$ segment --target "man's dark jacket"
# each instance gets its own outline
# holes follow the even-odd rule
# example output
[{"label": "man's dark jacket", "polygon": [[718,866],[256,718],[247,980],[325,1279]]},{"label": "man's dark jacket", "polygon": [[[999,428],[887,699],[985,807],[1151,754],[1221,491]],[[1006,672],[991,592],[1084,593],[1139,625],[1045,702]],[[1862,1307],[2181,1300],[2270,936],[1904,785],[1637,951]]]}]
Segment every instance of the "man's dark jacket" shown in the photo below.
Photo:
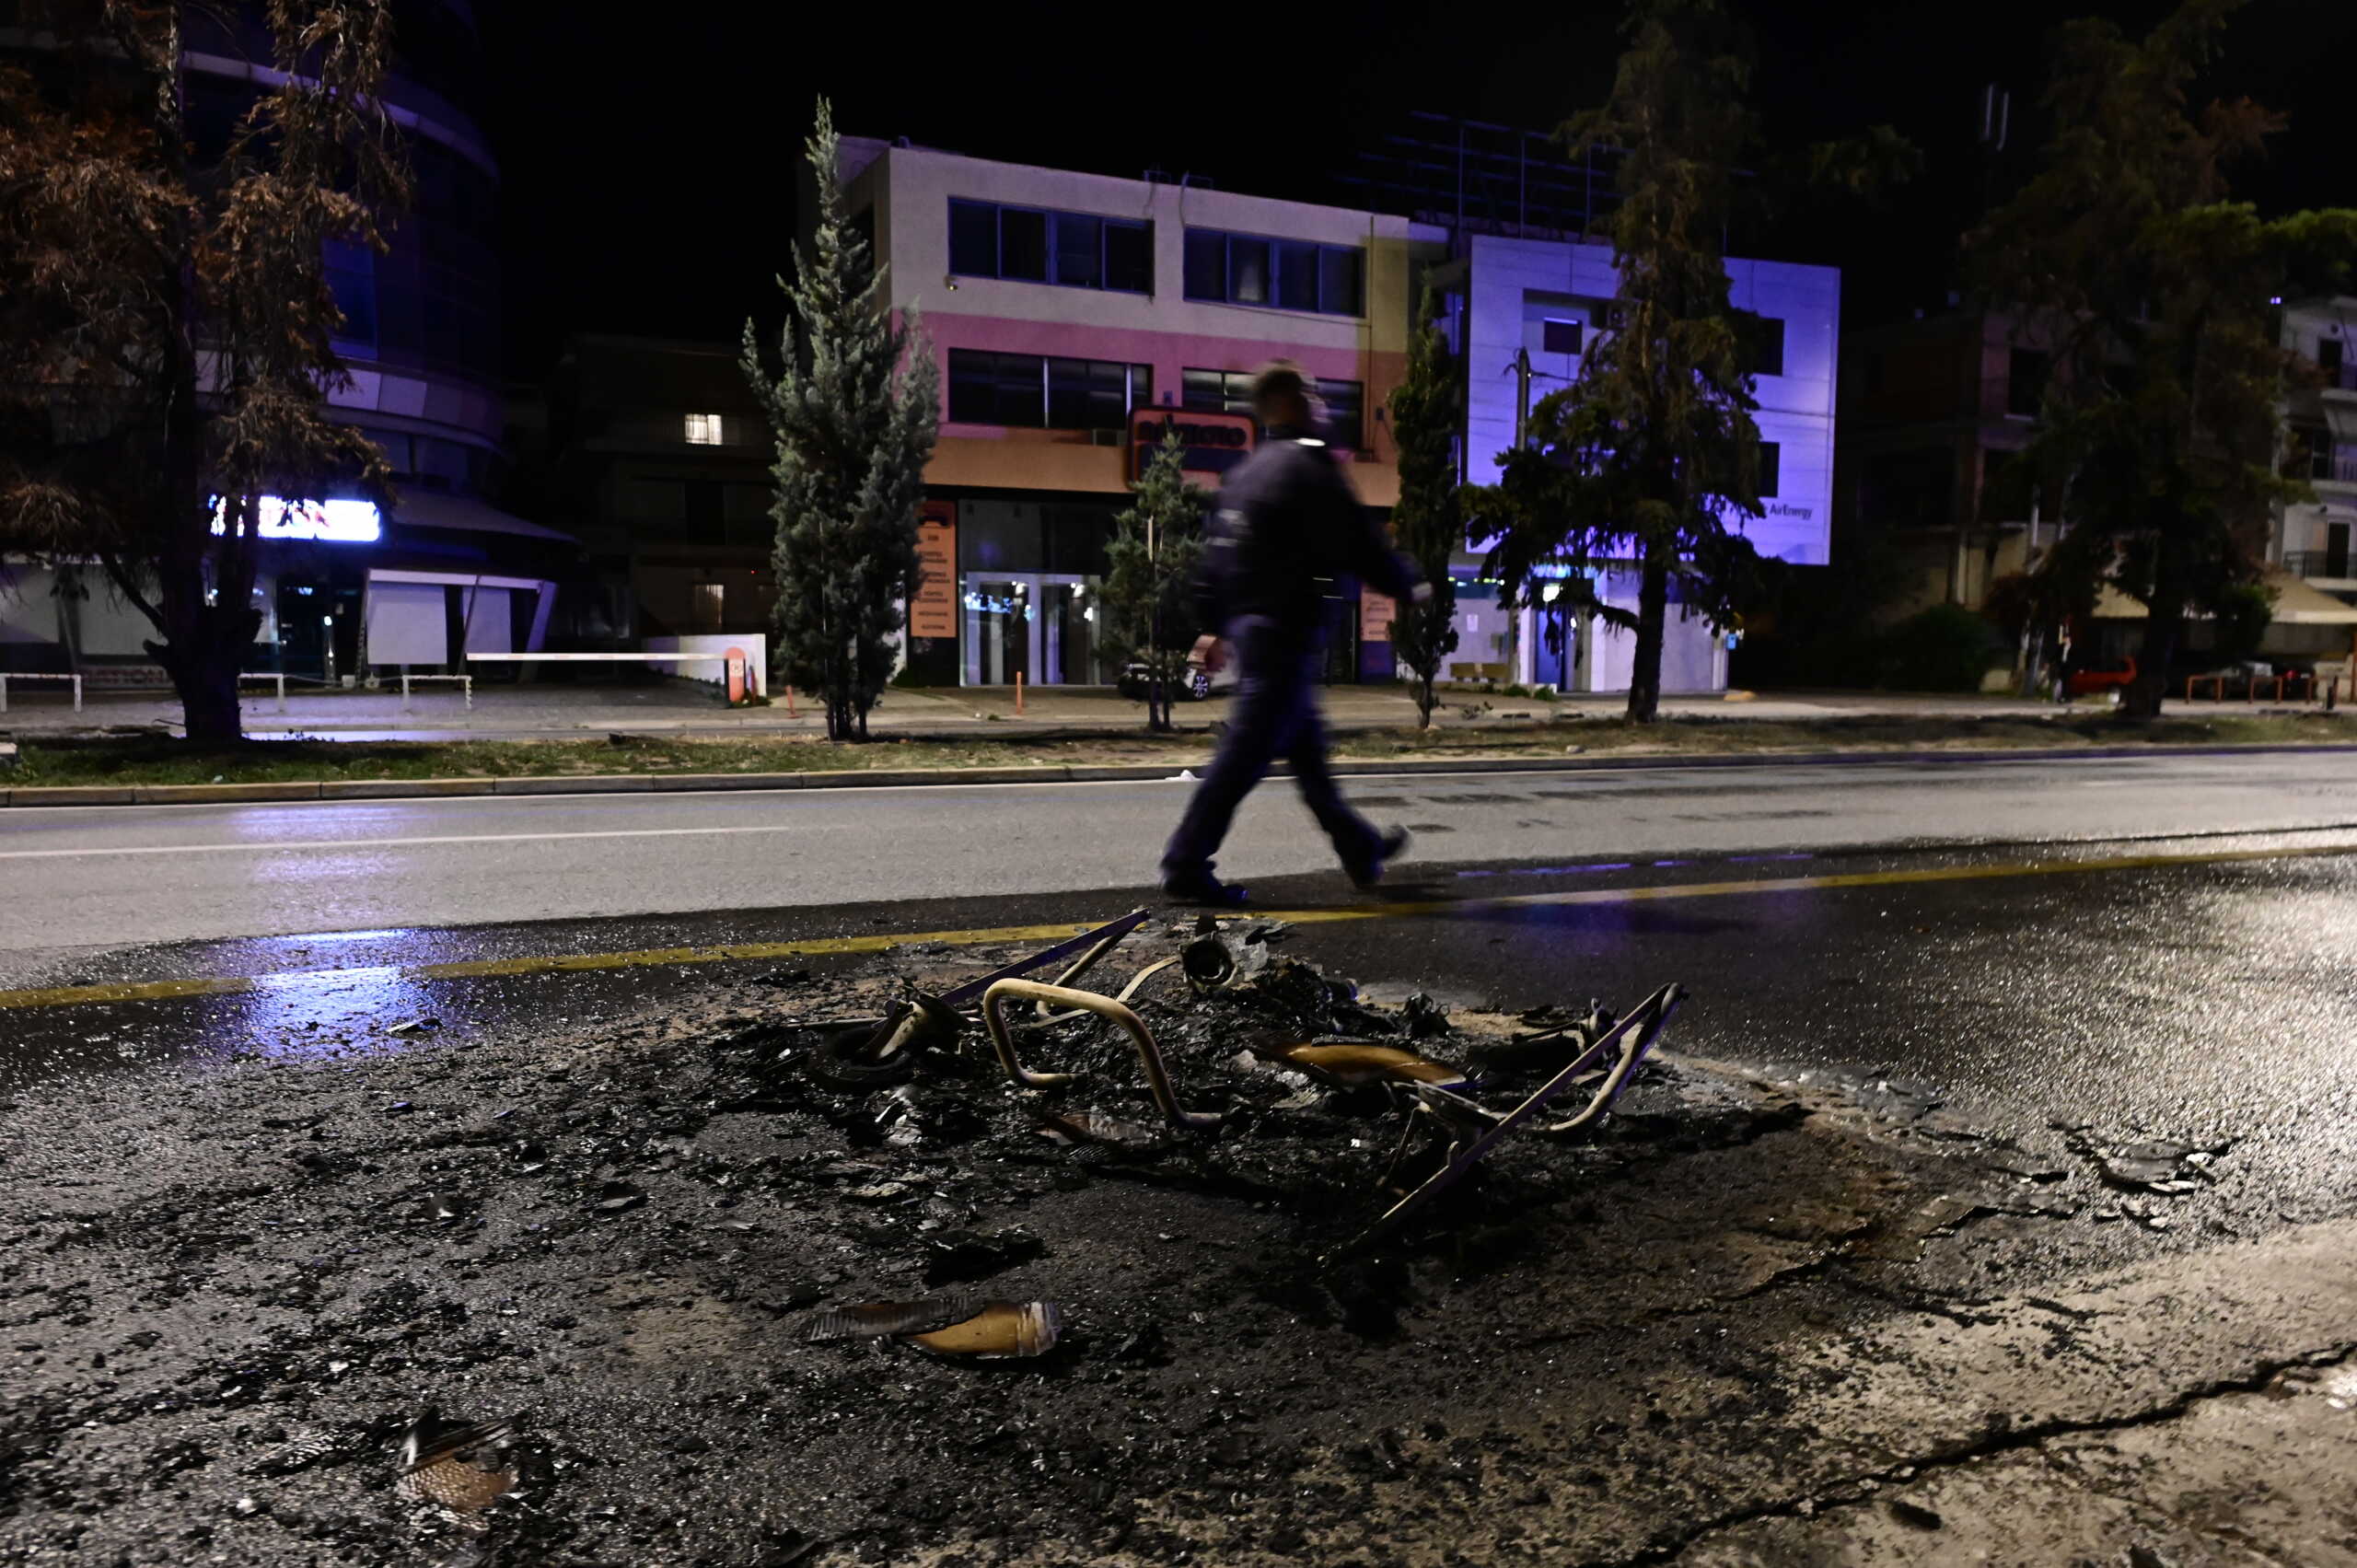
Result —
[{"label": "man's dark jacket", "polygon": [[1331,447],[1281,426],[1225,478],[1193,585],[1194,603],[1202,627],[1221,633],[1246,618],[1275,629],[1282,641],[1306,648],[1315,640],[1322,623],[1322,580],[1352,575],[1393,597],[1406,597],[1420,580],[1411,563],[1390,549],[1372,514],[1360,505]]}]

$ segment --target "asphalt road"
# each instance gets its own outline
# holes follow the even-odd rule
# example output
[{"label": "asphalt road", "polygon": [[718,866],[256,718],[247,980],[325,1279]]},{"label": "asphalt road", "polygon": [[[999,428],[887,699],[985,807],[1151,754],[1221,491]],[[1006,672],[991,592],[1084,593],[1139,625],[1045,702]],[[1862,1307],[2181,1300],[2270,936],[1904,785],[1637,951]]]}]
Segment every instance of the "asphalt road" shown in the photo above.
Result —
[{"label": "asphalt road", "polygon": [[[1422,988],[1455,1010],[1634,999],[1669,980],[1692,993],[1666,1040],[1692,1093],[1654,1111],[1643,1214],[1602,1242],[1615,1212],[1571,1206],[1543,1249],[1568,1283],[1457,1278],[1392,1363],[1446,1367],[1468,1301],[1494,1299],[1502,1326],[1555,1320],[1581,1290],[1607,1303],[1665,1281],[1672,1299],[1637,1314],[1678,1351],[1659,1366],[1618,1326],[1582,1338],[1548,1413],[1550,1485],[1611,1464],[1644,1377],[1668,1447],[1596,1494],[1682,1519],[1715,1490],[1686,1473],[1730,1444],[1745,1474],[1781,1478],[1791,1456],[1782,1438],[1746,1458],[1733,1425],[1678,1425],[1679,1399],[1745,1379],[1851,1389],[1903,1434],[1872,1439],[1858,1414],[1790,1417],[1874,1474],[1831,1537],[1900,1529],[1892,1561],[1930,1561],[1917,1514],[1881,1515],[1875,1492],[1984,1449],[2003,1462],[2045,1433],[2151,1439],[2140,1486],[2207,1521],[2215,1497],[2260,1500],[2203,1528],[2312,1562],[2267,1493],[2334,1470],[2338,1426],[2289,1446],[2274,1369],[2347,1361],[2346,1311],[2309,1286],[2234,1294],[2285,1256],[2344,1293],[2357,1172],[2357,765],[2339,755],[1355,779],[1370,811],[1421,827],[1423,852],[1375,904],[1348,890],[1281,788],[1254,802],[1225,867],[1295,918],[1286,948],[1389,1002]],[[155,1214],[165,1200],[109,1207],[93,1191],[119,1170],[170,1193],[160,1225],[179,1226],[184,1165],[284,1206],[267,1151],[309,1125],[272,1094],[339,1094],[370,1162],[385,1113],[573,1095],[582,1108],[638,1103],[591,1063],[623,1039],[648,1040],[658,1078],[693,1064],[696,1035],[841,997],[829,982],[963,965],[967,943],[1039,941],[1144,901],[1141,872],[1184,786],[1118,785],[0,814],[0,1112],[66,1180],[22,1223]],[[1908,1180],[1852,1169],[1841,1141],[1710,1143],[1717,1082],[1762,1093],[1761,1078],[1868,1109],[1923,1167]],[[1975,1187],[1971,1161],[2003,1149],[2069,1188],[2067,1209],[1996,1208],[1892,1273],[1876,1262],[1891,1234]],[[2164,1204],[2087,1176],[2084,1144],[2154,1139],[2201,1145],[2217,1162]],[[1211,1219],[1165,1217],[1170,1193],[1143,1186],[1140,1213],[1075,1214],[1054,1262],[1068,1283],[1087,1274],[1078,1236],[1140,1232],[1166,1249]],[[1553,1332],[1504,1372],[1505,1334],[1473,1323],[1468,1405],[1557,1376]],[[2254,1388],[2247,1437],[2207,1470],[2177,1419],[2226,1390]],[[245,1092],[263,1128],[141,1132],[217,1090]],[[710,1317],[679,1330],[718,1364],[775,1376],[766,1316],[736,1352]],[[2049,1525],[2117,1504],[2061,1467],[2038,1469]],[[459,1134],[435,1128],[417,1152],[381,1161],[388,1191],[445,1168]],[[1722,1509],[1724,1518],[1791,1530],[1817,1516],[1814,1493]],[[1544,1553],[1526,1561],[1833,1561],[1823,1542],[1782,1556]],[[438,1369],[453,1404],[487,1409],[511,1373]],[[616,1432],[702,1417],[624,1402],[575,1424]],[[459,1235],[419,1278],[475,1282],[488,1261]],[[2084,1526],[2106,1547],[2164,1539],[2151,1511]],[[808,1268],[811,1252],[752,1236],[753,1268]],[[333,1247],[307,1211],[281,1241],[290,1260]],[[1320,1360],[1287,1341],[1264,1358],[1296,1388]],[[242,1249],[281,1217],[218,1223],[202,1236]],[[1732,1264],[1679,1238],[1726,1215]],[[1987,1504],[2007,1530],[2035,1511],[2010,1481]],[[510,1312],[517,1277],[491,1271],[475,1310]],[[414,1398],[421,1371],[403,1362],[369,1388]],[[2313,1485],[2327,1535],[2345,1537],[2345,1502]],[[2078,1561],[2047,1539],[1990,1561]],[[1172,1282],[1226,1271],[1225,1252],[1172,1266]],[[220,1515],[244,1474],[196,1481]],[[551,1300],[604,1331],[576,1283]],[[1800,1347],[1866,1344],[1829,1372]],[[2104,1399],[2045,1408],[2077,1377]],[[337,1254],[398,1272],[375,1241]],[[679,1515],[671,1479],[650,1481],[651,1504]],[[624,1293],[633,1310],[658,1297],[646,1272]],[[213,1319],[241,1327],[255,1308],[241,1295]],[[1166,1276],[1139,1276],[1142,1296],[1167,1306]],[[2131,1353],[2107,1338],[2133,1328],[2154,1342]],[[1792,1250],[1819,1232],[1850,1253]],[[1968,1554],[1948,1493],[1948,1551]],[[1978,1354],[2011,1381],[1961,1375]],[[17,1347],[47,1355],[64,1326]]]},{"label": "asphalt road", "polygon": [[[99,952],[155,943],[637,915],[801,909],[954,898],[1143,889],[1188,786],[1177,782],[497,799],[236,807],[110,807],[0,812],[0,984],[31,985]],[[2338,753],[2105,760],[1354,778],[1349,792],[1371,816],[1415,829],[1418,873],[1630,859],[1949,843],[2030,842],[2357,825],[2357,761]],[[1339,889],[1328,851],[1287,786],[1272,782],[1246,805],[1220,869],[1245,881],[1321,872]]]}]

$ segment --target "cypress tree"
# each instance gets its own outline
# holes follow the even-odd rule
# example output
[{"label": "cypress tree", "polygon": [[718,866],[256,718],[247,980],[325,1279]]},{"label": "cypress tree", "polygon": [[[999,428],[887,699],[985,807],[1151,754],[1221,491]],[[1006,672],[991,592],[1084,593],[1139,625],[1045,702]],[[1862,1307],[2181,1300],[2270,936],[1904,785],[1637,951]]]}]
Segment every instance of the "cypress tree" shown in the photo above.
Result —
[{"label": "cypress tree", "polygon": [[1459,645],[1454,621],[1456,592],[1448,566],[1465,534],[1455,467],[1454,438],[1463,404],[1461,369],[1437,327],[1437,301],[1428,293],[1420,309],[1421,325],[1411,340],[1405,378],[1390,393],[1391,426],[1399,449],[1399,494],[1391,517],[1395,545],[1413,559],[1434,593],[1427,602],[1399,604],[1390,629],[1395,654],[1415,675],[1413,691],[1422,726],[1429,727],[1436,701],[1434,688],[1445,658]]},{"label": "cypress tree", "polygon": [[934,449],[938,414],[938,375],[913,306],[898,323],[881,308],[885,273],[843,213],[837,136],[829,103],[821,98],[807,150],[817,178],[819,209],[813,244],[797,250],[795,282],[779,281],[791,310],[779,336],[776,374],[772,377],[749,319],[744,331],[740,363],[767,414],[774,440],[773,564],[778,586],[776,669],[789,683],[820,695],[831,740],[866,739],[868,714],[891,675],[893,641],[919,573],[917,544],[924,468]]}]

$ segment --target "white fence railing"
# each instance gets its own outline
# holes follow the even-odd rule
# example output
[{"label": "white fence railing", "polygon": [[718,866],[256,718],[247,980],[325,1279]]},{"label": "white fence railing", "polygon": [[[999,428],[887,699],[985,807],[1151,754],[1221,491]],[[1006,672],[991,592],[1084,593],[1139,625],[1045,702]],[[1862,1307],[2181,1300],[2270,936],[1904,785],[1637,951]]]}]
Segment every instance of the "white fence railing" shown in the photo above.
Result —
[{"label": "white fence railing", "polygon": [[17,672],[14,673],[0,673],[0,714],[8,710],[8,684],[10,680],[54,680],[70,681],[72,685],[74,712],[80,713],[83,709],[83,678],[78,674]]}]

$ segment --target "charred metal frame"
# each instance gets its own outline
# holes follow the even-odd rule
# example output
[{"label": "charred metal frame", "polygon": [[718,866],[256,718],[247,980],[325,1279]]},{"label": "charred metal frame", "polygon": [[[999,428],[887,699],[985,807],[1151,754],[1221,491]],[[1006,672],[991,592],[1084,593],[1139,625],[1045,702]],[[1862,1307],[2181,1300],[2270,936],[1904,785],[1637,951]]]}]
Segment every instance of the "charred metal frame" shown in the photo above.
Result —
[{"label": "charred metal frame", "polygon": [[993,982],[982,994],[981,1011],[1001,1063],[1011,1080],[1032,1088],[1051,1088],[1073,1082],[1074,1074],[1029,1072],[1018,1063],[1002,1007],[1007,1001],[1049,1004],[1089,1012],[1114,1023],[1129,1034],[1137,1049],[1152,1094],[1167,1120],[1175,1127],[1194,1132],[1218,1128],[1223,1119],[1216,1113],[1186,1111],[1178,1105],[1160,1051],[1143,1020],[1125,1003],[1097,993],[1009,977]]}]

